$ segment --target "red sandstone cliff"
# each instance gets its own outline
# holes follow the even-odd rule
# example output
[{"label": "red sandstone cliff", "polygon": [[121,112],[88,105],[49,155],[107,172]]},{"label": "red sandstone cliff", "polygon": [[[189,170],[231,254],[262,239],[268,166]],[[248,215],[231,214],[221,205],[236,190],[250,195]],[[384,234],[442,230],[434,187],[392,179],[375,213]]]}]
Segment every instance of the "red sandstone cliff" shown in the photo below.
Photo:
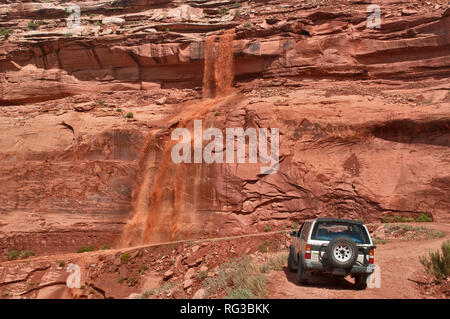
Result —
[{"label": "red sandstone cliff", "polygon": [[[159,212],[157,228],[162,230],[160,240],[258,231],[270,224],[274,229],[308,217],[328,215],[379,220],[382,216],[398,214],[413,217],[424,212],[439,221],[448,221],[450,204],[450,106],[449,85],[450,63],[450,8],[440,1],[381,1],[382,21],[380,30],[366,28],[366,3],[359,1],[184,1],[81,1],[81,29],[66,30],[65,0],[55,4],[9,1],[0,7],[0,26],[13,32],[0,41],[0,177],[0,240],[3,255],[12,247],[33,248],[37,253],[75,250],[83,244],[116,244],[132,210],[133,190],[137,190],[143,152],[149,165],[148,189],[155,188],[155,179],[162,164],[170,131],[188,116],[195,118],[203,79],[205,37],[235,28],[235,38],[233,43],[235,96],[203,106],[202,120],[217,127],[280,127],[281,164],[277,175],[260,176],[258,166],[247,164],[184,165],[182,171],[162,173],[157,188],[167,196],[163,200],[168,210]],[[101,24],[104,17],[118,17],[115,23]],[[28,27],[31,20],[42,20],[34,31]],[[126,119],[127,112],[133,112],[134,119]],[[176,200],[184,204],[174,210]]]}]

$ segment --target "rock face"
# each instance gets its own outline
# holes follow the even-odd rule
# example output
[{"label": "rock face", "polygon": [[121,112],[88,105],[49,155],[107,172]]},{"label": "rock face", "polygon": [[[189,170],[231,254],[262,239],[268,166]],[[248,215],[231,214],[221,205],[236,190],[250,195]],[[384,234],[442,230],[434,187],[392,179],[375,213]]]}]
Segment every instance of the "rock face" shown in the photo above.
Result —
[{"label": "rock face", "polygon": [[[144,12],[118,16],[109,16],[103,19],[95,18],[98,11],[98,6],[86,4],[80,12],[94,15],[92,18],[81,18],[82,36],[76,36],[70,29],[64,30],[64,23],[50,23],[40,26],[41,34],[13,28],[13,34],[2,45],[0,52],[0,66],[1,78],[0,103],[7,104],[40,101],[78,94],[80,91],[97,92],[107,89],[132,89],[136,90],[155,85],[164,88],[178,87],[191,88],[200,85],[202,78],[204,38],[207,32],[236,27],[236,39],[234,43],[235,73],[238,80],[254,76],[269,78],[286,77],[298,78],[405,79],[432,77],[445,77],[449,71],[449,59],[448,55],[450,16],[445,8],[437,10],[426,7],[416,13],[406,16],[385,18],[379,29],[371,29],[366,26],[367,16],[364,5],[343,6],[337,14],[329,7],[309,8],[303,4],[293,4],[284,9],[277,9],[269,5],[256,5],[245,9],[228,9],[235,13],[233,21],[209,23],[211,15],[219,9],[201,9],[185,5],[168,9],[151,9]],[[30,4],[20,8],[16,4],[4,5],[10,10],[5,16],[9,24],[24,25],[20,20],[11,20],[14,10],[18,10],[16,19],[31,17],[25,9],[37,4]],[[100,32],[95,25],[101,21],[127,21],[125,25],[117,24],[112,30],[107,24],[103,26],[106,32]],[[153,1],[154,6],[166,7],[170,1]],[[386,9],[389,16],[401,9],[394,6]],[[134,0],[133,8],[147,7],[150,2],[140,5]],[[113,5],[123,5],[123,9],[132,10],[125,3],[115,1]],[[59,28],[64,36],[55,34],[51,26]],[[48,19],[55,18],[49,9],[36,9],[32,11],[49,10]],[[244,24],[249,18],[252,26]],[[110,13],[107,6],[102,13]],[[148,19],[144,24],[137,19]],[[146,29],[157,29],[155,34]]]},{"label": "rock face", "polygon": [[[300,1],[243,3],[225,2],[129,1],[80,2],[80,27],[67,29],[64,0],[55,4],[10,2],[0,7],[0,27],[13,31],[1,39],[0,52],[0,177],[0,241],[2,259],[13,248],[35,250],[37,254],[75,251],[81,246],[120,245],[124,225],[138,230],[127,241],[127,245],[178,239],[262,231],[267,226],[275,228],[316,216],[339,216],[372,221],[395,213],[413,218],[424,212],[438,221],[449,221],[450,196],[450,103],[448,80],[450,72],[450,8],[434,4],[418,6],[403,0],[383,5],[381,28],[367,28],[366,5],[353,1],[339,1],[315,5]],[[194,119],[201,119],[205,125],[223,129],[231,127],[280,128],[280,164],[277,174],[260,175],[260,164],[189,164],[178,166],[170,164],[170,134],[174,128],[192,125]],[[204,66],[205,38],[231,29],[235,31],[233,46],[235,92],[231,96],[209,101],[200,101]],[[135,225],[129,223],[140,189],[145,219]],[[164,209],[150,210],[156,198]]]}]

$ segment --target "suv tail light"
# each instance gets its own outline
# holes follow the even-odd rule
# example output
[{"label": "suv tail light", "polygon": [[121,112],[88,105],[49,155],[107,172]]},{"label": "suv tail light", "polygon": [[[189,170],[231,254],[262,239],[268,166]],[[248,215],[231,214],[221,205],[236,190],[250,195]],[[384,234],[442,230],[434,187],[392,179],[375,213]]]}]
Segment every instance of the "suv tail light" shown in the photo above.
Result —
[{"label": "suv tail light", "polygon": [[369,264],[374,264],[374,250],[372,247],[369,251]]},{"label": "suv tail light", "polygon": [[305,259],[311,259],[311,245],[307,244],[309,245],[306,245],[305,254]]}]

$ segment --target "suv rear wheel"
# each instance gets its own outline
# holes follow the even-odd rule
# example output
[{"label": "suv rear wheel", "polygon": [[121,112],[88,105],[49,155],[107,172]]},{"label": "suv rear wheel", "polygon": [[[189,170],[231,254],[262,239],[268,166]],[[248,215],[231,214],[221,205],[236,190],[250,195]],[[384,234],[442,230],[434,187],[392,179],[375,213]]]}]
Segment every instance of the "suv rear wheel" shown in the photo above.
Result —
[{"label": "suv rear wheel", "polygon": [[367,288],[367,275],[357,275],[355,278],[355,284],[356,288],[362,290]]},{"label": "suv rear wheel", "polygon": [[297,269],[297,264],[295,260],[295,250],[293,246],[291,244],[288,260],[288,267],[289,271],[293,272],[294,271]]},{"label": "suv rear wheel", "polygon": [[305,270],[301,256],[300,254],[299,257],[297,266],[297,277],[296,275],[297,282],[298,284],[307,285],[309,282],[309,280]]}]

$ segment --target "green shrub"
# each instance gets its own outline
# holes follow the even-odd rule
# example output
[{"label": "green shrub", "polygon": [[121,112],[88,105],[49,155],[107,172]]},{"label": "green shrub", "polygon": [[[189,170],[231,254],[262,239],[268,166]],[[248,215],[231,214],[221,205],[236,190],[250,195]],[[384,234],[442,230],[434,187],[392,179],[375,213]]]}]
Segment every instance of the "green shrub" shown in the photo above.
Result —
[{"label": "green shrub", "polygon": [[260,272],[259,268],[254,265],[251,258],[249,256],[245,256],[233,260],[220,266],[219,270],[216,276],[212,278],[207,278],[203,285],[207,288],[205,293],[205,297],[223,290],[226,289],[226,298],[263,298],[266,294],[266,285],[267,279],[264,274]]},{"label": "green shrub", "polygon": [[200,271],[197,275],[197,279],[200,281],[202,281],[207,278],[207,276],[208,272],[206,271]]},{"label": "green shrub", "polygon": [[442,253],[438,250],[433,252],[429,252],[429,256],[421,256],[420,261],[425,268],[426,272],[434,276],[437,280],[441,280],[449,278],[450,274],[450,239],[442,243],[441,248]]},{"label": "green shrub", "polygon": [[27,26],[29,30],[36,30],[37,28],[37,26],[35,22],[33,21],[29,21]]},{"label": "green shrub", "polygon": [[128,253],[123,253],[125,254],[122,254],[120,258],[122,263],[127,264],[125,263],[129,263],[128,262],[131,257],[132,256]]},{"label": "green shrub", "polygon": [[244,25],[244,27],[248,29],[252,28],[252,24],[250,22],[246,22]]},{"label": "green shrub", "polygon": [[432,222],[432,218],[427,214],[426,213],[422,213],[416,218],[416,222]]},{"label": "green shrub", "polygon": [[395,215],[394,218],[393,222],[397,223],[402,222],[414,222],[414,219],[413,218],[398,216],[400,215]]},{"label": "green shrub", "polygon": [[39,28],[43,23],[43,21],[42,20],[38,20],[36,21],[29,21],[27,26],[29,30],[35,30]]},{"label": "green shrub", "polygon": [[147,299],[151,296],[155,294],[154,290],[152,289],[147,291],[146,290],[143,294],[142,292],[141,299]]},{"label": "green shrub", "polygon": [[299,226],[298,222],[294,221],[291,226],[291,229],[297,230],[299,227]]},{"label": "green shrub", "polygon": [[259,269],[261,273],[266,273],[270,270],[282,270],[286,263],[286,262],[288,255],[287,253],[282,253],[271,257],[267,262],[260,265]]},{"label": "green shrub", "polygon": [[258,250],[263,253],[267,252],[269,249],[270,243],[269,241],[265,241],[259,245]]},{"label": "green shrub", "polygon": [[264,229],[265,232],[270,232],[271,230],[271,226],[270,225],[266,225]]},{"label": "green shrub", "polygon": [[7,256],[8,260],[14,260],[18,258],[19,258],[20,254],[19,250],[14,249],[9,251]]},{"label": "green shrub", "polygon": [[221,16],[225,16],[226,15],[229,13],[229,9],[223,7],[218,10],[218,14]]},{"label": "green shrub", "polygon": [[77,254],[78,253],[90,252],[94,250],[92,246],[82,246],[77,250]]},{"label": "green shrub", "polygon": [[25,259],[27,258],[35,255],[35,252],[32,250],[24,250],[21,255],[21,258]]},{"label": "green shrub", "polygon": [[382,223],[394,223],[409,222],[413,222],[415,221],[413,218],[400,216],[401,215],[396,215],[392,216],[384,216],[380,219],[382,219]]},{"label": "green shrub", "polygon": [[138,280],[134,277],[130,277],[127,281],[127,283],[131,286],[132,286],[136,285],[137,281]]},{"label": "green shrub", "polygon": [[264,263],[260,265],[260,272],[263,273],[267,273],[270,269],[269,265],[266,263]]},{"label": "green shrub", "polygon": [[144,275],[148,269],[149,268],[145,265],[141,265],[139,268],[139,271],[141,275]]},{"label": "green shrub", "polygon": [[63,260],[59,260],[55,262],[57,263],[59,267],[64,267],[65,265],[65,261]]},{"label": "green shrub", "polygon": [[128,112],[126,116],[126,117],[130,119],[134,117],[134,116],[132,112]]},{"label": "green shrub", "polygon": [[391,221],[391,217],[389,216],[382,216],[382,223],[390,223]]},{"label": "green shrub", "polygon": [[425,237],[426,239],[441,238],[445,237],[446,233],[444,231],[440,231],[431,229],[427,229]]},{"label": "green shrub", "polygon": [[284,253],[277,255],[269,259],[267,263],[271,270],[281,270],[285,266],[288,256],[288,254],[287,253]]},{"label": "green shrub", "polygon": [[12,32],[12,30],[10,29],[0,27],[0,36],[2,36],[6,38],[9,37]]},{"label": "green shrub", "polygon": [[101,250],[108,250],[111,248],[109,246],[105,244],[106,245],[102,245]]},{"label": "green shrub", "polygon": [[[252,298],[260,298],[264,297],[266,293],[266,289],[267,279],[264,274],[260,273],[252,267],[249,269],[244,269],[241,273],[235,274],[232,280],[232,284],[235,288],[231,290],[227,290],[227,294],[226,298],[233,298],[234,296],[238,297],[240,296],[233,293],[233,290],[238,289],[250,291],[252,294]],[[245,294],[244,296],[241,298],[245,298]]]},{"label": "green shrub", "polygon": [[121,277],[117,279],[119,280],[117,282],[120,284],[124,283],[126,279],[125,277]]},{"label": "green shrub", "polygon": [[400,224],[389,224],[384,226],[385,230],[385,234],[389,236],[393,235],[400,238],[402,240],[410,240],[420,238],[428,239],[445,237],[445,232],[432,229],[426,228],[422,226],[419,227],[410,225]]},{"label": "green shrub", "polygon": [[227,292],[227,296],[224,298],[229,299],[256,299],[256,297],[253,293],[249,288],[237,287],[238,288],[229,289]]},{"label": "green shrub", "polygon": [[170,281],[172,282],[167,282],[165,283],[159,287],[145,291],[141,296],[141,298],[146,299],[150,297],[151,296],[166,292],[166,291],[171,289],[179,283],[178,281]]}]

